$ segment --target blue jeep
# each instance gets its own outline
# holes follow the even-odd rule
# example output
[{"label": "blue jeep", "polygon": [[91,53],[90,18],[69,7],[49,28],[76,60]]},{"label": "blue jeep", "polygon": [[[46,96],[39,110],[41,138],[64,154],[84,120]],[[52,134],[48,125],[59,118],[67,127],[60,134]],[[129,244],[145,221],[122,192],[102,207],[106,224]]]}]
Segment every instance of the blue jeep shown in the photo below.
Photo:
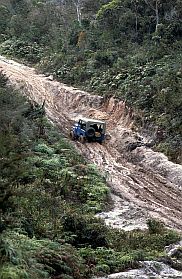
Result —
[{"label": "blue jeep", "polygon": [[85,118],[80,118],[78,122],[74,124],[70,132],[70,137],[74,140],[78,140],[82,143],[87,142],[85,141],[92,142],[92,141],[102,143],[105,139],[105,137],[106,123],[103,121],[93,119]]}]

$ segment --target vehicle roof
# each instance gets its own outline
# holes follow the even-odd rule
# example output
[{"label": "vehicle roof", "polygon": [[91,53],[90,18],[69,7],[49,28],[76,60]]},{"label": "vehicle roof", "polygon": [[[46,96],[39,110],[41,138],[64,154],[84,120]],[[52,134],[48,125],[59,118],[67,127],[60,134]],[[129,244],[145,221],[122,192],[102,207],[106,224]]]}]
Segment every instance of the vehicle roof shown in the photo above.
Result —
[{"label": "vehicle roof", "polygon": [[101,120],[89,118],[82,117],[78,119],[81,120],[85,122],[95,122],[101,124],[105,124],[106,122]]}]

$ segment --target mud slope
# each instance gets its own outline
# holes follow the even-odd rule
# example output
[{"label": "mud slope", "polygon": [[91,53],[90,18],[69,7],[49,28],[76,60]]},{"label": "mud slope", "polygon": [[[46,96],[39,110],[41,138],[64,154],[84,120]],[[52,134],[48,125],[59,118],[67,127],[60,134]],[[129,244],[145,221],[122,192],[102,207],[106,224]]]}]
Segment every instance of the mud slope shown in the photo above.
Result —
[{"label": "mud slope", "polygon": [[[41,104],[46,100],[46,111],[48,116],[61,130],[67,137],[72,121],[82,115],[94,118],[103,119],[107,121],[108,130],[111,135],[111,139],[103,145],[95,143],[83,144],[76,142],[74,143],[77,149],[91,162],[97,165],[100,170],[104,173],[111,188],[113,193],[118,196],[122,201],[116,205],[122,210],[126,204],[131,205],[139,210],[141,218],[151,216],[160,218],[169,226],[182,230],[182,195],[181,191],[182,181],[182,166],[174,164],[167,159],[163,154],[155,152],[148,148],[143,147],[139,147],[130,152],[133,161],[127,160],[127,156],[124,156],[124,148],[127,143],[133,141],[136,136],[132,131],[132,122],[130,118],[131,112],[123,102],[118,102],[112,98],[108,100],[98,96],[90,94],[51,80],[43,75],[37,75],[34,69],[22,65],[4,58],[0,56],[0,66],[9,78],[11,83],[22,90],[29,98]],[[137,161],[137,164],[131,163]],[[136,211],[132,215],[136,215]],[[129,215],[125,214],[125,218]]]}]

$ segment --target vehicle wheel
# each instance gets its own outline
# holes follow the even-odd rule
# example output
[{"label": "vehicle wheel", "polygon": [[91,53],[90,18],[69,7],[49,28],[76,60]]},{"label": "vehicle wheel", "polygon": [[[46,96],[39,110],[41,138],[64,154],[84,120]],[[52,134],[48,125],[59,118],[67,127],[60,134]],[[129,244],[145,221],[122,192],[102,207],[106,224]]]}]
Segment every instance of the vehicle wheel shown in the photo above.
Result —
[{"label": "vehicle wheel", "polygon": [[86,133],[87,133],[87,137],[90,138],[94,137],[95,135],[95,129],[93,128],[89,128]]},{"label": "vehicle wheel", "polygon": [[105,137],[106,140],[110,140],[111,139],[111,135],[110,134],[106,134]]},{"label": "vehicle wheel", "polygon": [[70,131],[70,137],[73,141],[75,138],[73,131]]},{"label": "vehicle wheel", "polygon": [[79,141],[82,143],[85,143],[85,139],[81,134],[79,137]]}]

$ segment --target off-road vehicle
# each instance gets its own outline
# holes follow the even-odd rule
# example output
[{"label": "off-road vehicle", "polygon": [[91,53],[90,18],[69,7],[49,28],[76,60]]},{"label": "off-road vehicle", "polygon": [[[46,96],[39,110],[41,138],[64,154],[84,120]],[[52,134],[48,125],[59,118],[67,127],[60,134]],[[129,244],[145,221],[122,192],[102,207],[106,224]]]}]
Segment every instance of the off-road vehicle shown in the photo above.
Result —
[{"label": "off-road vehicle", "polygon": [[70,135],[73,140],[78,140],[83,143],[87,141],[90,142],[94,141],[97,142],[102,143],[105,139],[105,135],[106,125],[105,121],[95,120],[97,119],[84,118],[80,118],[79,121],[74,124],[70,132]]}]

